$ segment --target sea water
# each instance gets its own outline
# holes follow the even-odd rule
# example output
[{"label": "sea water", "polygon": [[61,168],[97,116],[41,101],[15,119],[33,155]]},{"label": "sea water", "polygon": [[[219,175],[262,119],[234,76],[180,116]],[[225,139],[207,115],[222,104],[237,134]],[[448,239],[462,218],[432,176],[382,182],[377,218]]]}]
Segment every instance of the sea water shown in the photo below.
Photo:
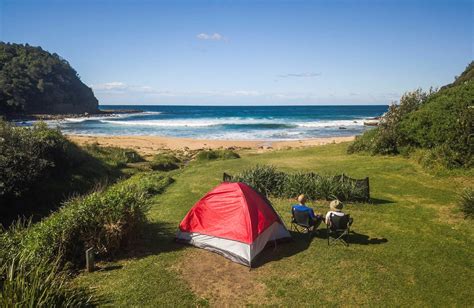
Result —
[{"label": "sea water", "polygon": [[142,110],[142,113],[119,114],[103,117],[68,118],[60,121],[50,121],[50,125],[59,126],[64,133],[71,134],[100,135],[147,135],[194,138],[199,139],[270,140],[281,140],[304,139],[318,137],[350,136],[357,135],[370,128],[364,125],[364,121],[380,116],[387,111],[388,106],[384,105],[342,106],[156,106],[123,106],[103,105],[99,108],[106,110]]}]

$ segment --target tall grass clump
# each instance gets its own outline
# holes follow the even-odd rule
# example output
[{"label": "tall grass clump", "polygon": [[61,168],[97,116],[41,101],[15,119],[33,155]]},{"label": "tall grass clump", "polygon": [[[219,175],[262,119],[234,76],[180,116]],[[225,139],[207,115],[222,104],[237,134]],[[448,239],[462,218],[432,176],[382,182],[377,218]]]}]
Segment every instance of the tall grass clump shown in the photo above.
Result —
[{"label": "tall grass clump", "polygon": [[240,182],[244,182],[266,196],[270,195],[281,198],[295,198],[300,194],[305,194],[308,198],[313,200],[318,199],[338,199],[344,201],[359,201],[368,199],[368,191],[364,191],[364,187],[358,184],[359,180],[351,179],[343,175],[341,176],[321,175],[311,172],[307,173],[303,172],[289,173],[278,171],[274,166],[258,165],[256,167],[245,170],[232,178],[233,181]]},{"label": "tall grass clump", "polygon": [[227,149],[222,149],[220,150],[204,150],[200,152],[196,155],[196,159],[199,161],[214,160],[219,160],[234,159],[241,158],[239,154],[231,150]]},{"label": "tall grass clump", "polygon": [[132,163],[143,162],[144,160],[135,150],[131,149],[126,149],[118,147],[105,146],[100,146],[96,143],[94,143],[89,145],[85,146],[85,150],[90,154],[111,166],[116,168],[120,168],[125,167],[128,163]]},{"label": "tall grass clump", "polygon": [[266,196],[273,195],[279,197],[283,196],[285,188],[284,189],[284,184],[286,180],[286,174],[282,172],[277,171],[274,166],[261,165],[257,165],[256,167],[244,170],[244,171],[234,177],[233,176],[233,181],[239,182],[243,182],[247,184]]},{"label": "tall grass clump", "polygon": [[85,289],[71,286],[66,272],[61,270],[60,257],[52,261],[42,260],[31,260],[29,256],[17,254],[6,262],[0,263],[0,307],[93,307],[94,303],[90,294]]},{"label": "tall grass clump", "polygon": [[167,171],[178,169],[180,165],[181,161],[175,156],[171,154],[167,154],[159,153],[161,154],[156,154],[153,158],[150,164],[152,170]]},{"label": "tall grass clump", "polygon": [[466,218],[474,218],[474,190],[471,188],[465,188],[460,195],[460,197],[458,203],[461,210]]}]

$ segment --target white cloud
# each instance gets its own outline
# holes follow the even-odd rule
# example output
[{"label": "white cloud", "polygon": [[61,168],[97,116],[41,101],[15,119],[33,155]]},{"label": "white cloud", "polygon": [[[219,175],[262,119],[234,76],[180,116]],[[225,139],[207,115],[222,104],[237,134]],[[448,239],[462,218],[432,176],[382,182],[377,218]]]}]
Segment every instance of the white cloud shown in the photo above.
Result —
[{"label": "white cloud", "polygon": [[123,90],[127,88],[128,87],[125,83],[116,81],[112,81],[114,82],[109,82],[100,84],[92,85],[90,86],[95,90],[101,91],[116,90]]},{"label": "white cloud", "polygon": [[289,78],[293,77],[300,78],[310,78],[317,77],[321,75],[320,73],[309,72],[305,72],[303,73],[290,73],[278,75],[277,77],[284,78]]},{"label": "white cloud", "polygon": [[196,38],[200,40],[204,40],[219,41],[225,41],[226,39],[224,36],[218,33],[209,34],[205,33],[201,33],[197,35],[196,34]]}]

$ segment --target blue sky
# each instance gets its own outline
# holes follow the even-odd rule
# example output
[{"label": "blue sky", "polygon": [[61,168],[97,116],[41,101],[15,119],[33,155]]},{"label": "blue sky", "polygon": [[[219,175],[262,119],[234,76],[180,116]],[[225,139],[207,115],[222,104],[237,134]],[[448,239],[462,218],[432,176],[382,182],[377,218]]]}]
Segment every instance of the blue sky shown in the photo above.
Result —
[{"label": "blue sky", "polygon": [[208,105],[263,104],[386,104],[398,99],[403,92],[420,87],[439,86],[450,82],[474,59],[473,16],[473,1],[336,1],[120,1],[45,1],[0,0],[0,41],[38,45],[67,59],[78,72],[83,82],[92,87],[101,104],[204,104]]}]

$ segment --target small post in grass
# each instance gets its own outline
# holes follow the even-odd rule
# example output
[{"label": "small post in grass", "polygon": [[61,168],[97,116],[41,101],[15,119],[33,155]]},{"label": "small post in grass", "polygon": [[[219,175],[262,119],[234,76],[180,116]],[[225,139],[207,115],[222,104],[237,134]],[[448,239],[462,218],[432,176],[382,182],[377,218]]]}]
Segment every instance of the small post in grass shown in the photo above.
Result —
[{"label": "small post in grass", "polygon": [[92,248],[90,248],[85,251],[86,256],[86,268],[87,272],[93,272],[95,268],[95,262],[94,249]]}]

